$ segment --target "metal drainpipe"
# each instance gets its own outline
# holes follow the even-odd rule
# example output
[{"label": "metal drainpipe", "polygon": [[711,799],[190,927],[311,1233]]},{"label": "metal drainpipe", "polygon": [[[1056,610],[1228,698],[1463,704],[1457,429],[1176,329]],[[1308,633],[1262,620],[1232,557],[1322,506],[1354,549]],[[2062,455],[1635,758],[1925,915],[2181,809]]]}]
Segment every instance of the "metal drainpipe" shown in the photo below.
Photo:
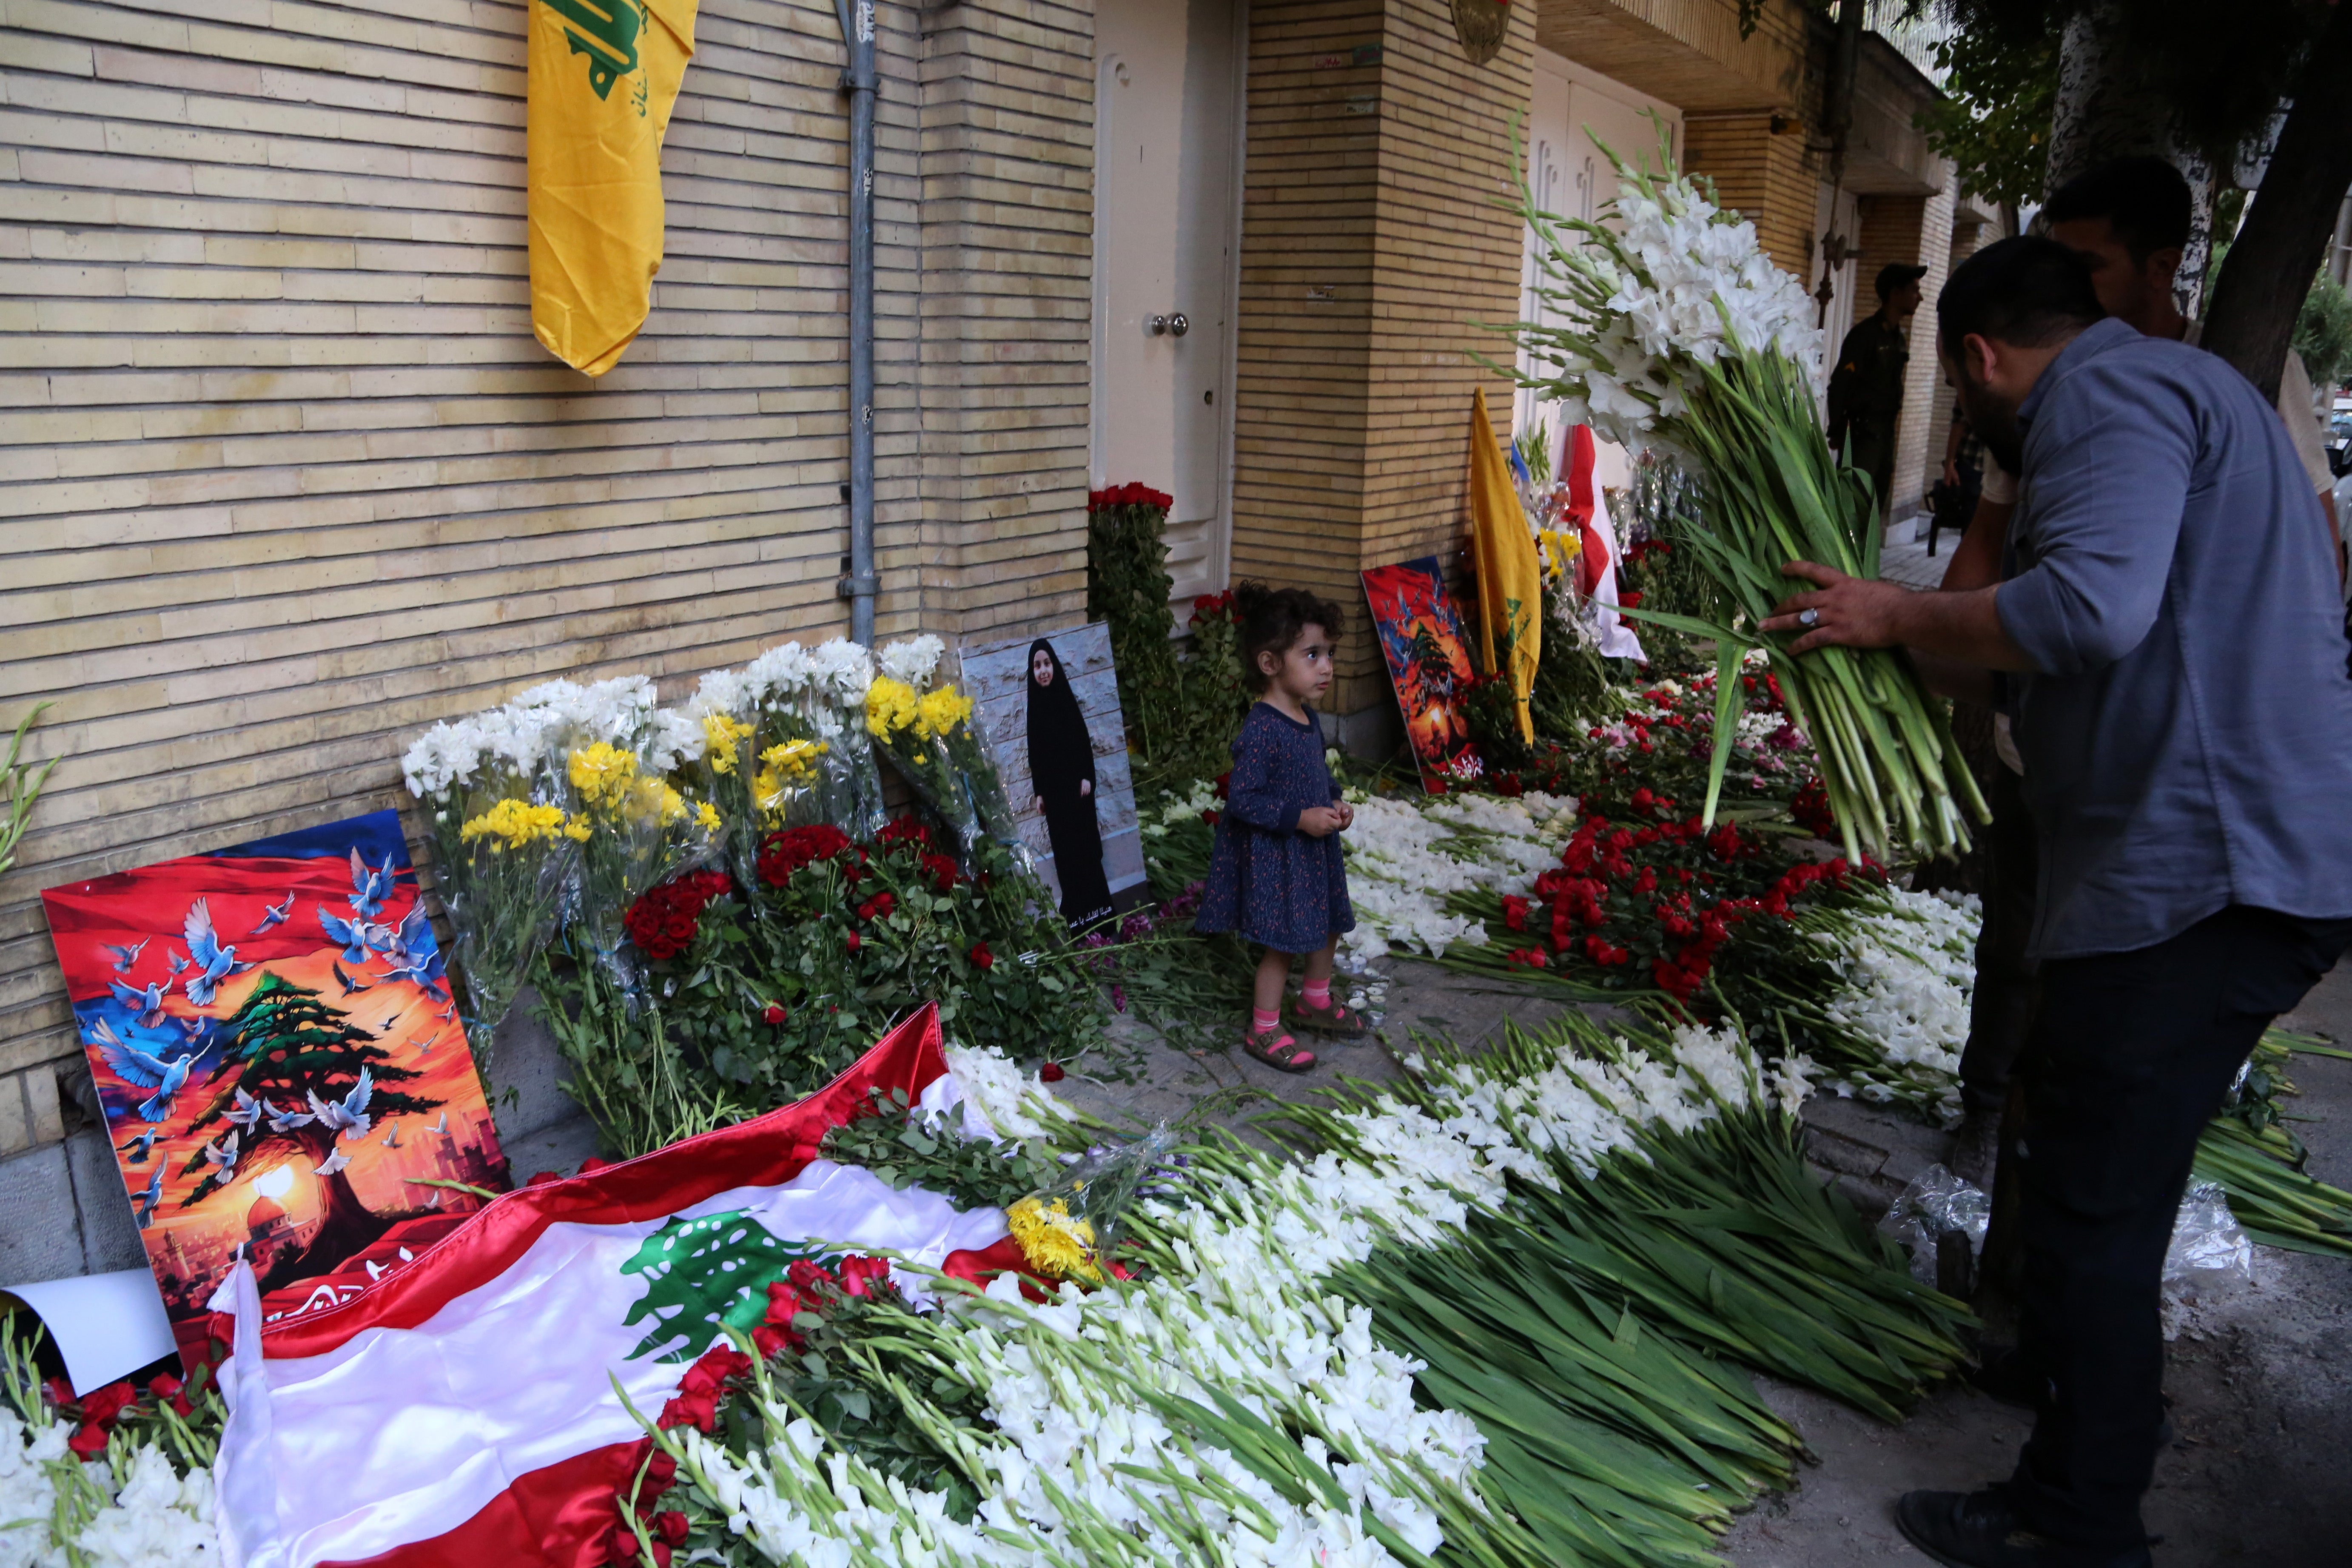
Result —
[{"label": "metal drainpipe", "polygon": [[874,192],[876,68],[875,0],[835,0],[849,61],[842,79],[849,101],[849,485],[850,566],[837,591],[851,602],[851,639],[870,647],[874,640],[877,581],[874,559]]}]

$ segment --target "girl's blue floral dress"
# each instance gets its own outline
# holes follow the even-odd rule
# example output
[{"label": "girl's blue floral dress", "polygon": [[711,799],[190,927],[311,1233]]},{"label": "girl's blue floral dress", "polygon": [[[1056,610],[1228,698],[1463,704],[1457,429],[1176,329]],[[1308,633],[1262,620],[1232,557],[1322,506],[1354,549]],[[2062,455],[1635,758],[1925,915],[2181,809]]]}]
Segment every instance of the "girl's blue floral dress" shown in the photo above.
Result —
[{"label": "girl's blue floral dress", "polygon": [[1297,954],[1316,952],[1356,924],[1347,888],[1339,834],[1317,837],[1297,831],[1302,810],[1336,804],[1340,796],[1327,766],[1319,717],[1310,709],[1301,723],[1263,700],[1254,706],[1234,747],[1227,805],[1220,819],[1196,930],[1207,933],[1231,931],[1277,952]]}]

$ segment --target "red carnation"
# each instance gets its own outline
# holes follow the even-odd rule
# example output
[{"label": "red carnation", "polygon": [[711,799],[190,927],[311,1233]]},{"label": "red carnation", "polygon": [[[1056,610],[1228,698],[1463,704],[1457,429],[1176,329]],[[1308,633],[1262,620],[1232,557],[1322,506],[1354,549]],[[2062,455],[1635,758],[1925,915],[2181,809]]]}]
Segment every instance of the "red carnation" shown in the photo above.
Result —
[{"label": "red carnation", "polygon": [[967,955],[973,964],[982,970],[992,969],[995,959],[985,942],[973,945]]},{"label": "red carnation", "polygon": [[1061,1081],[1066,1076],[1066,1069],[1057,1062],[1049,1059],[1043,1063],[1039,1070],[1040,1080],[1048,1083]]}]

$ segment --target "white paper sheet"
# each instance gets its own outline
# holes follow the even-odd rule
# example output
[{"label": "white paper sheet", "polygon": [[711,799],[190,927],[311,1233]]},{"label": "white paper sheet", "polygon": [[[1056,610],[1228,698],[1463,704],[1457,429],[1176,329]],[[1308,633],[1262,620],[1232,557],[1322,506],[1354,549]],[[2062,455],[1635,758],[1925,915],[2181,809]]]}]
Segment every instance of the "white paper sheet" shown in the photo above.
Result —
[{"label": "white paper sheet", "polygon": [[175,1352],[170,1321],[152,1274],[142,1268],[104,1274],[10,1286],[0,1290],[0,1300],[12,1298],[38,1316],[66,1363],[68,1379],[78,1398]]}]

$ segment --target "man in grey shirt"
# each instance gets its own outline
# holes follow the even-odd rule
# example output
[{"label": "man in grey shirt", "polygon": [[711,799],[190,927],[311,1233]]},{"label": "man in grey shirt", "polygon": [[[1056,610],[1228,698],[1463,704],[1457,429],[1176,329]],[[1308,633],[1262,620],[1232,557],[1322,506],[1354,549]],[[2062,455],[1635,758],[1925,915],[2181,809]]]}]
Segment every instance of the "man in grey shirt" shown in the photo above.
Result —
[{"label": "man in grey shirt", "polygon": [[2026,1271],[2020,1355],[2049,1388],[2013,1478],[1983,1493],[1909,1493],[1896,1517],[1911,1541],[1946,1564],[2140,1568],[2151,1562],[2139,1516],[2161,1422],[2160,1267],[2200,1132],[2264,1026],[2299,1000],[2352,938],[2352,688],[2328,532],[2284,428],[2249,383],[2216,358],[2105,319],[2080,258],[2051,240],[2019,237],[1990,246],[1956,270],[1938,303],[1939,348],[1971,425],[2021,486],[2001,584],[1974,591],[1923,594],[1797,562],[1789,574],[1821,586],[1790,597],[1764,629],[1799,633],[1793,646],[1908,647],[1933,680],[1953,690],[2003,671],[2042,864],[2031,950],[2042,979],[2029,1044],[2021,1228]]}]

